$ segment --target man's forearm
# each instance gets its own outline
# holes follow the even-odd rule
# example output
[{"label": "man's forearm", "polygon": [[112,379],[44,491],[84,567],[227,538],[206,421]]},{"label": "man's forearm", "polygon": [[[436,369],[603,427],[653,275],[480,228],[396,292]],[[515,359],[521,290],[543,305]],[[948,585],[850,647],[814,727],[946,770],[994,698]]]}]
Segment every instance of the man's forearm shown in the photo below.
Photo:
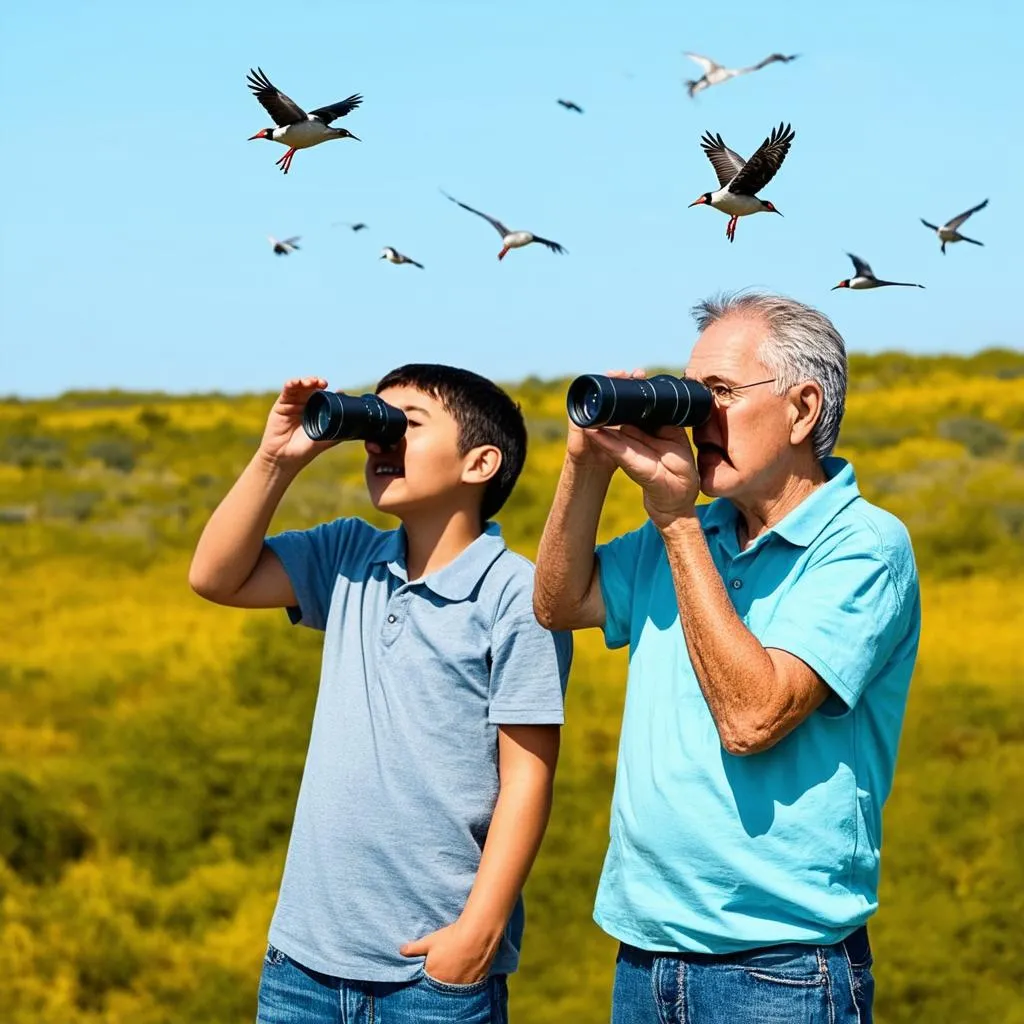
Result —
[{"label": "man's forearm", "polygon": [[741,621],[730,601],[722,579],[709,551],[699,520],[694,516],[680,519],[662,532],[680,614],[680,620],[692,665],[726,749],[742,750],[755,723],[763,717],[774,700],[775,667],[766,650]]},{"label": "man's forearm", "polygon": [[189,582],[197,592],[212,597],[236,592],[246,581],[257,563],[270,522],[283,495],[298,472],[296,468],[283,468],[256,453],[228,493],[212,514],[199,539],[190,569]]},{"label": "man's forearm", "polygon": [[553,502],[544,529],[538,550],[535,577],[535,609],[541,622],[549,628],[572,628],[563,618],[572,609],[580,606],[587,594],[593,577],[595,543],[602,508],[611,478],[608,471],[599,467],[581,466],[568,457],[564,462]]}]

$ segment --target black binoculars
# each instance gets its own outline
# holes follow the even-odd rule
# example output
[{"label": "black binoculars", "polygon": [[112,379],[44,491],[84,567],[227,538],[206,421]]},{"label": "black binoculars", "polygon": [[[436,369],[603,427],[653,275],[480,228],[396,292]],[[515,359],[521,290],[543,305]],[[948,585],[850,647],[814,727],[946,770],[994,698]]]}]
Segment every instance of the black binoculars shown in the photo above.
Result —
[{"label": "black binoculars", "polygon": [[567,394],[567,410],[572,422],[581,428],[628,424],[649,432],[666,425],[685,427],[698,426],[706,422],[712,412],[713,400],[710,390],[701,383],[665,374],[660,374],[647,378],[623,378],[598,375],[582,375],[571,382]]},{"label": "black binoculars", "polygon": [[303,408],[302,424],[305,432],[314,441],[348,440],[355,439],[372,441],[390,447],[401,439],[407,428],[407,418],[403,411],[382,401],[376,394],[352,396],[324,390],[313,392]]}]

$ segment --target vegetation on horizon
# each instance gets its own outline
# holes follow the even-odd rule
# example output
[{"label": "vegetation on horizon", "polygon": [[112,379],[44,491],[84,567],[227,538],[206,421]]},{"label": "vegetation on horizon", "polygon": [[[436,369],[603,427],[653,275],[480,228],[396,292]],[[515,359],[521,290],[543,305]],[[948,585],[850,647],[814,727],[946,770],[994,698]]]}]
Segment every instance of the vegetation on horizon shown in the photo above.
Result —
[{"label": "vegetation on horizon", "polygon": [[[257,980],[304,758],[319,670],[319,636],[289,627],[282,613],[221,610],[196,598],[187,587],[187,562],[204,521],[256,447],[272,397],[76,391],[52,400],[0,400],[0,561],[6,585],[0,628],[6,642],[0,669],[0,970],[4,1024],[223,1024],[253,1020]],[[990,349],[970,357],[887,354],[851,358],[851,388],[839,453],[853,460],[863,494],[900,516],[912,533],[924,589],[924,631],[892,797],[886,808],[881,912],[873,922],[879,1024],[1024,1022],[1024,969],[1015,938],[1024,912],[1024,816],[1017,794],[1024,785],[1024,609],[1017,595],[1024,562],[1024,353]],[[606,1020],[615,945],[589,918],[605,846],[625,669],[624,652],[605,652],[597,633],[578,634],[553,819],[526,894],[528,919],[522,968],[512,982],[514,1020]],[[500,520],[510,546],[533,557],[563,456],[565,382],[529,379],[511,388],[530,418],[528,467]],[[334,448],[302,473],[283,503],[273,528],[304,527],[345,513],[387,524],[366,502],[360,444]],[[617,477],[602,519],[602,538],[639,524],[644,516],[635,487]]]}]

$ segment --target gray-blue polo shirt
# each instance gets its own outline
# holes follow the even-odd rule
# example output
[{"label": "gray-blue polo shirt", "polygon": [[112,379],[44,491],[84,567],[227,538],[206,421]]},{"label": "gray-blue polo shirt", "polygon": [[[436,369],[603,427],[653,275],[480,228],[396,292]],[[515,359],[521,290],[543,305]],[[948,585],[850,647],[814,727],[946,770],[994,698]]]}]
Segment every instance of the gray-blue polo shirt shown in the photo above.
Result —
[{"label": "gray-blue polo shirt", "polygon": [[608,646],[630,645],[630,664],[610,827],[611,839],[596,900],[595,919],[610,934],[641,949],[725,954],[779,942],[836,943],[865,921],[877,907],[882,807],[891,787],[900,732],[921,628],[918,580],[908,533],[896,518],[860,497],[851,465],[834,457],[823,461],[828,480],[744,551],[737,545],[737,508],[723,498],[699,509],[705,539],[738,617],[763,646],[788,651],[810,665],[834,693],[786,737],[764,752],[741,758],[725,751],[690,660],[663,540],[651,523],[598,549]]},{"label": "gray-blue polo shirt", "polygon": [[[532,614],[533,563],[507,549],[495,523],[446,567],[417,581],[407,581],[404,530],[380,531],[359,518],[344,518],[308,530],[286,532],[265,541],[282,561],[299,602],[291,621],[325,631],[322,670],[311,735],[278,901],[270,929],[270,942],[304,966],[333,976],[370,981],[405,981],[419,975],[423,958],[403,958],[399,946],[453,922],[463,909],[477,871],[498,791],[497,730],[500,724],[561,724],[572,637],[543,630]],[[525,916],[520,899],[506,929],[491,973],[515,971]]]}]

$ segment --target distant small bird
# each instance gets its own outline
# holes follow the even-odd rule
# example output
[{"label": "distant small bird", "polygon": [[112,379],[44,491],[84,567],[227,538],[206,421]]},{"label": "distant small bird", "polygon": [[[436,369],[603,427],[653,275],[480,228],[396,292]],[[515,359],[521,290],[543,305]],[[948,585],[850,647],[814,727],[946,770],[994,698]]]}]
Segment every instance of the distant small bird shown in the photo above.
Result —
[{"label": "distant small bird", "polygon": [[273,248],[273,252],[277,255],[287,255],[299,249],[297,243],[301,236],[296,236],[280,241],[272,236],[267,236]]},{"label": "distant small bird", "polygon": [[286,145],[290,149],[276,162],[287,175],[295,152],[299,149],[309,148],[330,139],[350,138],[361,141],[345,128],[330,128],[331,122],[351,112],[363,101],[361,95],[354,94],[339,102],[313,110],[308,114],[291,99],[275,87],[260,68],[248,73],[247,82],[257,99],[274,120],[277,127],[262,129],[248,139],[267,139]]},{"label": "distant small bird", "polygon": [[498,255],[498,259],[502,260],[510,249],[522,247],[535,242],[545,246],[555,253],[561,254],[567,252],[559,243],[540,237],[526,231],[513,231],[508,228],[500,221],[463,203],[441,190],[442,194],[451,201],[462,208],[488,221],[498,232],[502,236],[503,246]]},{"label": "distant small bird", "polygon": [[392,247],[385,247],[382,251],[380,258],[386,259],[393,264],[410,264],[424,270],[423,265],[416,261],[402,254]]},{"label": "distant small bird", "polygon": [[692,99],[703,90],[726,81],[732,78],[759,70],[774,62],[783,62],[787,63],[797,58],[800,54],[786,55],[775,52],[753,66],[737,69],[725,68],[710,58],[690,52],[684,54],[703,68],[704,74],[698,80],[685,80],[689,95]]},{"label": "distant small bird", "polygon": [[987,206],[988,198],[979,204],[953,218],[941,226],[937,226],[926,221],[922,217],[921,222],[930,229],[934,230],[941,241],[941,252],[945,254],[946,244],[963,241],[981,246],[985,243],[961,235],[958,229],[969,217]]},{"label": "distant small bird", "polygon": [[887,286],[900,286],[924,288],[923,285],[911,283],[880,280],[874,274],[869,264],[851,253],[847,254],[854,264],[855,274],[852,278],[844,279],[830,290],[848,288],[854,290],[861,290]]},{"label": "distant small bird", "polygon": [[795,133],[788,124],[780,124],[762,144],[748,162],[726,146],[720,134],[713,136],[708,130],[702,138],[701,145],[715,170],[721,187],[715,192],[706,192],[688,206],[705,204],[730,215],[726,233],[728,240],[733,242],[738,217],[764,211],[781,215],[771,202],[758,198],[756,193],[771,181],[784,161]]},{"label": "distant small bird", "polygon": [[368,228],[367,224],[363,222],[357,222],[353,223],[349,222],[334,222],[331,226],[348,226],[354,233]]},{"label": "distant small bird", "polygon": [[562,106],[567,110],[574,111],[581,114],[584,113],[583,109],[578,105],[575,102],[563,99],[558,99],[557,103]]}]

